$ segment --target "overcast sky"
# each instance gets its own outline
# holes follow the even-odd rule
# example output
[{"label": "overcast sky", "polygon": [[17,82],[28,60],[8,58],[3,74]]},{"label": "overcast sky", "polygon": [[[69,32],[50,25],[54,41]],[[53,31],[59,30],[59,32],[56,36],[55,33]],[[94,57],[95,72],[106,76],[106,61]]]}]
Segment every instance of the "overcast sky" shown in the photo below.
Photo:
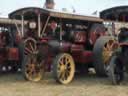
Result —
[{"label": "overcast sky", "polygon": [[[76,11],[76,13],[86,14],[90,14],[89,15],[96,11],[100,12],[101,11],[107,8],[113,7],[115,6],[128,5],[128,0],[54,0],[56,4],[56,5],[55,9],[57,10],[61,10],[62,8],[66,8],[70,11],[72,11],[72,7],[74,7]],[[45,0],[0,0],[0,17],[1,17],[9,15],[7,14],[15,10],[20,8],[34,6],[39,7],[43,7]]]}]

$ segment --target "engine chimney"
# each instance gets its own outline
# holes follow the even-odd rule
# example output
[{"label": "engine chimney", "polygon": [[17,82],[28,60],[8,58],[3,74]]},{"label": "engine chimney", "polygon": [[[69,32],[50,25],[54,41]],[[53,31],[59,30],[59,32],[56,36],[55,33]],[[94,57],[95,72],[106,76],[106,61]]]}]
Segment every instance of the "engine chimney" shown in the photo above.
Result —
[{"label": "engine chimney", "polygon": [[54,9],[54,5],[55,6],[54,0],[46,0],[45,4],[45,8],[50,9]]}]

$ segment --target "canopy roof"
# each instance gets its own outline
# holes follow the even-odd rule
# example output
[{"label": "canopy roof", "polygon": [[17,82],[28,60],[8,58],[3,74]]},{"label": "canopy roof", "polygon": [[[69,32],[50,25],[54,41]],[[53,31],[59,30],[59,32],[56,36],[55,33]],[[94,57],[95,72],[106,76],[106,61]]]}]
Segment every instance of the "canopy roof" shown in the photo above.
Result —
[{"label": "canopy roof", "polygon": [[67,19],[80,20],[88,21],[97,22],[103,22],[103,20],[97,17],[90,16],[86,16],[72,13],[63,12],[59,12],[54,10],[48,9],[39,8],[35,7],[30,7],[26,8],[23,8],[15,11],[9,14],[9,17],[14,19],[21,18],[21,17],[19,16],[24,15],[31,12],[32,14],[33,12],[37,14],[39,13],[43,15],[46,15],[57,18],[63,18]]},{"label": "canopy roof", "polygon": [[[20,25],[22,24],[22,21],[20,20],[16,20],[5,18],[0,18],[0,26],[4,26],[17,25],[15,24]],[[27,21],[24,21],[24,24],[27,24]]]},{"label": "canopy roof", "polygon": [[128,6],[116,6],[118,7],[113,7],[102,11],[101,13],[100,11],[100,17],[105,20],[110,20],[119,21],[128,22]]}]

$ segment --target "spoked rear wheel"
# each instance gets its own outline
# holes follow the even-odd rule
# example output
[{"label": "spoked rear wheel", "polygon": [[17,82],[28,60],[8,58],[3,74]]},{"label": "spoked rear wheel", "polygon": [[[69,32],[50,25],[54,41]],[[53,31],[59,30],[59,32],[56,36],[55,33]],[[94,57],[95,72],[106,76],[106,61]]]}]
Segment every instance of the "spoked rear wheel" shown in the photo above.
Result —
[{"label": "spoked rear wheel", "polygon": [[105,36],[101,36],[103,37],[99,37],[99,40],[98,38],[95,44],[93,49],[94,57],[94,67],[96,71],[96,74],[99,76],[107,76],[107,72],[106,69],[108,65],[109,60],[111,56],[113,53],[113,52],[115,49],[113,46],[115,41],[113,37]]},{"label": "spoked rear wheel", "polygon": [[112,84],[116,85],[120,84],[124,77],[123,68],[123,67],[118,60],[118,57],[116,56],[112,56],[109,64],[110,64],[108,71],[108,73],[109,77],[112,82]]},{"label": "spoked rear wheel", "polygon": [[26,79],[30,81],[36,81],[34,82],[41,80],[44,74],[45,69],[44,66],[44,61],[40,54],[39,49],[38,51],[36,40],[32,38],[29,38],[25,40],[24,45],[24,61],[22,65],[22,68],[23,74],[25,78]]},{"label": "spoked rear wheel", "polygon": [[70,55],[66,53],[63,53],[59,55],[55,58],[53,65],[53,74],[56,80],[57,81],[62,84],[67,84],[71,82],[74,76],[75,70],[75,66],[74,61],[71,55]]}]

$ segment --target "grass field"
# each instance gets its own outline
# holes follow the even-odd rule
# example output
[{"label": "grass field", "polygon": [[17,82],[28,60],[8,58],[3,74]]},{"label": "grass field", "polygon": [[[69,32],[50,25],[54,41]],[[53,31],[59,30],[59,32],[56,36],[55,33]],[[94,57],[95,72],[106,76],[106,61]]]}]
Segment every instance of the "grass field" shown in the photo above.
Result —
[{"label": "grass field", "polygon": [[44,79],[37,83],[25,81],[24,79],[20,73],[12,74],[6,74],[8,73],[0,75],[0,96],[128,96],[128,79],[125,80],[121,85],[117,86],[115,86],[111,85],[111,82],[107,79],[109,78],[99,78],[94,75],[76,76],[75,77],[72,83],[71,83],[67,85],[61,85],[55,82],[56,81],[52,78],[51,74],[47,74]]}]

